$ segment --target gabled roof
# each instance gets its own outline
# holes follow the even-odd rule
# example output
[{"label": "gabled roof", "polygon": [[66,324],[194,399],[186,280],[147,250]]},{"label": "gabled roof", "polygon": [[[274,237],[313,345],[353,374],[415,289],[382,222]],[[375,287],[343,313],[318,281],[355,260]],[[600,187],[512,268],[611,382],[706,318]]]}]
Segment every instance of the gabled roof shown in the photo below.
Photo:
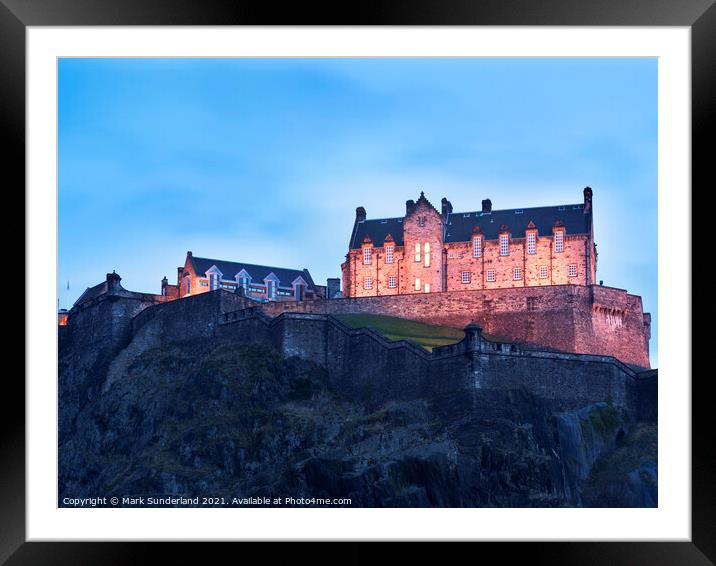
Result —
[{"label": "gabled roof", "polygon": [[293,269],[270,266],[266,266],[191,256],[191,261],[197,274],[202,275],[214,265],[222,272],[224,279],[231,280],[235,278],[236,274],[244,270],[250,275],[252,281],[258,283],[263,283],[264,279],[272,273],[279,279],[279,285],[285,287],[291,287],[292,282],[299,276],[303,277],[308,284],[309,288],[314,289],[314,282],[308,270]]},{"label": "gabled roof", "polygon": [[107,281],[102,282],[92,287],[88,287],[80,296],[75,302],[73,306],[89,301],[107,292]]},{"label": "gabled roof", "polygon": [[[584,203],[575,204],[517,209],[494,210],[488,214],[480,211],[449,213],[444,242],[457,242],[470,241],[475,226],[479,227],[485,240],[497,239],[500,227],[506,225],[514,237],[523,237],[530,221],[534,223],[540,235],[552,235],[552,228],[559,219],[566,228],[567,234],[585,234],[589,232],[588,221],[589,214],[584,214]],[[369,236],[374,246],[380,247],[388,234],[392,234],[396,245],[403,246],[403,217],[385,219],[367,220],[358,222],[350,249],[359,249],[364,238]]]}]

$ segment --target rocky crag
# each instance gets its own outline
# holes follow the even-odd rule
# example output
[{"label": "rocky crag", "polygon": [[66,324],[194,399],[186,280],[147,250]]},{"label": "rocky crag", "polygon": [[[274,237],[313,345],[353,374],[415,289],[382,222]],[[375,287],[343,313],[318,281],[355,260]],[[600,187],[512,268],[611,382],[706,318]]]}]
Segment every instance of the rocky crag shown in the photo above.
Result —
[{"label": "rocky crag", "polygon": [[60,349],[59,486],[60,506],[64,497],[132,496],[345,498],[355,507],[463,506],[472,507],[656,506],[656,424],[640,422],[610,399],[567,410],[522,388],[454,390],[413,399],[376,402],[333,388],[324,367],[309,360],[282,355],[271,346],[197,337],[190,341],[165,343],[133,353],[117,373],[117,351]]}]

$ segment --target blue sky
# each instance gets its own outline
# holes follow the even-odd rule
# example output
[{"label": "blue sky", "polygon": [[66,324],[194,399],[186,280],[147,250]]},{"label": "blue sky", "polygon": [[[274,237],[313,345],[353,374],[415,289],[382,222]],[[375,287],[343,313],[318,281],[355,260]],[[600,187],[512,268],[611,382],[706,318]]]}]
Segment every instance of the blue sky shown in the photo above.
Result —
[{"label": "blue sky", "polygon": [[595,237],[599,253],[597,279],[642,296],[645,309],[653,314],[652,365],[656,367],[657,309],[657,59],[506,58],[402,59],[61,59],[59,63],[59,306],[69,307],[86,287],[96,284],[115,268],[127,289],[156,293],[165,274],[172,283],[188,249],[200,256],[309,269],[317,283],[339,276],[357,205],[365,206],[369,218],[403,215],[405,201],[423,192],[436,204],[446,195],[457,211],[478,210],[482,198],[491,198],[495,209],[581,202],[584,185],[594,188]]}]

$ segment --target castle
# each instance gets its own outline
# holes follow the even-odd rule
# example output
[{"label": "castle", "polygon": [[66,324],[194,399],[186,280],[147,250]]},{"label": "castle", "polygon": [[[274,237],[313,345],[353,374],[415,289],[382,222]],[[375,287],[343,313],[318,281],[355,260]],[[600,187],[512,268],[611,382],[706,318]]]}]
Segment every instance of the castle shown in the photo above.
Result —
[{"label": "castle", "polygon": [[592,218],[592,188],[586,187],[583,192],[584,203],[523,209],[493,210],[490,199],[482,200],[482,210],[455,213],[451,203],[444,196],[440,213],[421,192],[417,201],[408,200],[404,217],[367,220],[365,207],[357,208],[346,261],[342,264],[343,294],[347,297],[358,297],[482,289],[492,289],[569,284],[587,286],[595,283],[597,257]]},{"label": "castle", "polygon": [[276,268],[196,257],[188,251],[183,266],[178,268],[176,286],[163,279],[160,295],[134,293],[121,287],[117,274],[108,274],[107,281],[87,290],[68,313],[60,313],[59,325],[71,327],[97,306],[122,296],[122,310],[116,305],[109,310],[113,318],[131,327],[142,310],[168,302],[183,304],[176,315],[199,324],[214,324],[186,301],[200,295],[218,292],[235,297],[234,311],[257,306],[264,315],[278,320],[284,314],[329,316],[347,313],[365,313],[393,316],[461,329],[477,322],[488,336],[532,350],[612,357],[632,367],[649,368],[650,314],[643,312],[641,297],[621,289],[595,284],[596,260],[592,218],[592,189],[586,187],[583,204],[493,211],[489,200],[484,200],[481,212],[453,213],[451,203],[444,197],[440,214],[422,194],[416,202],[408,201],[404,218],[367,220],[364,208],[358,207],[346,260],[342,265],[343,297],[337,279],[329,279],[326,286],[316,285],[307,269]]}]

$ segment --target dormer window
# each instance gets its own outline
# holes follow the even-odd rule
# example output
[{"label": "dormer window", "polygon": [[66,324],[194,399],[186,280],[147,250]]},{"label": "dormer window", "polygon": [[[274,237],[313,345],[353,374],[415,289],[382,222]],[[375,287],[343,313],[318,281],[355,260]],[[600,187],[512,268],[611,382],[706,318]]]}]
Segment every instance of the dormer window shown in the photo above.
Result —
[{"label": "dormer window", "polygon": [[473,257],[478,258],[482,256],[482,236],[474,236],[472,240],[473,248]]},{"label": "dormer window", "polygon": [[536,234],[533,232],[527,234],[527,253],[530,254],[535,254],[536,252]]},{"label": "dormer window", "polygon": [[218,289],[219,285],[219,278],[218,274],[214,272],[210,272],[208,275],[209,279],[209,284],[210,290],[214,290]]},{"label": "dormer window", "polygon": [[499,235],[499,250],[500,256],[509,256],[509,236],[506,232]]},{"label": "dormer window", "polygon": [[278,277],[272,272],[264,279],[264,281],[266,288],[267,299],[272,300],[276,299],[277,288],[279,281]]},{"label": "dormer window", "polygon": [[247,293],[250,282],[251,277],[245,269],[242,269],[235,277],[238,288],[243,288],[246,294]]},{"label": "dormer window", "polygon": [[424,267],[430,267],[430,244],[426,242],[424,245]]},{"label": "dormer window", "polygon": [[394,246],[392,245],[387,245],[385,248],[385,257],[386,263],[393,263],[394,259]]},{"label": "dormer window", "polygon": [[373,249],[369,246],[365,246],[363,249],[363,265],[367,265],[371,264],[372,250]]},{"label": "dormer window", "polygon": [[556,253],[560,253],[564,251],[564,232],[560,230],[560,231],[555,232],[555,251]]}]

